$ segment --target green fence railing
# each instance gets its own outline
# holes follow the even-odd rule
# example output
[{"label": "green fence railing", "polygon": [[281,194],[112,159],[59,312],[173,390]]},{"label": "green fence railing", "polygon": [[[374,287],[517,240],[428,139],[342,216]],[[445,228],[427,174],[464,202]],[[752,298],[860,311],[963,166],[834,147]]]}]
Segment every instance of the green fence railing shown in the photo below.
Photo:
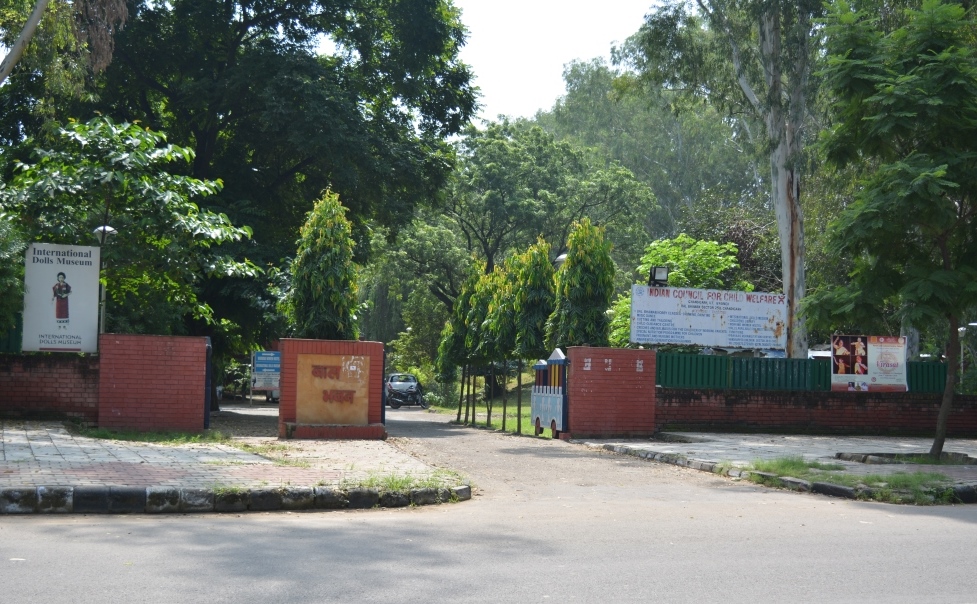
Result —
[{"label": "green fence railing", "polygon": [[939,362],[909,362],[907,365],[907,381],[910,392],[943,392],[946,383],[947,365]]},{"label": "green fence railing", "polygon": [[[656,385],[669,388],[700,389],[725,389],[829,391],[831,383],[831,359],[739,358],[716,356],[662,353],[657,355],[656,368]],[[928,362],[908,362],[907,367],[907,381],[910,392],[942,392],[946,378],[946,367],[944,363]]]}]

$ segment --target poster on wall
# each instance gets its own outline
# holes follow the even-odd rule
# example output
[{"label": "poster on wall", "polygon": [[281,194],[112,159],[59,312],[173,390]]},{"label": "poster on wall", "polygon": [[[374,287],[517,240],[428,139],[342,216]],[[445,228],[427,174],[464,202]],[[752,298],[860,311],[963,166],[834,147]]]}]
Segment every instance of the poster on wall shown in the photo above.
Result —
[{"label": "poster on wall", "polygon": [[348,425],[368,425],[370,371],[370,356],[299,354],[297,358],[296,401],[296,419],[301,424]]},{"label": "poster on wall", "polygon": [[840,335],[832,337],[832,366],[831,387],[832,391],[881,392],[904,392],[908,390],[906,367],[906,341],[904,337],[892,336],[855,336]]},{"label": "poster on wall", "polygon": [[25,269],[24,320],[22,351],[97,352],[98,342],[100,247],[34,243],[27,248]]},{"label": "poster on wall", "polygon": [[649,287],[635,284],[632,288],[631,331],[631,343],[650,345],[676,344],[769,350],[786,348],[786,296],[781,294],[661,287]]}]

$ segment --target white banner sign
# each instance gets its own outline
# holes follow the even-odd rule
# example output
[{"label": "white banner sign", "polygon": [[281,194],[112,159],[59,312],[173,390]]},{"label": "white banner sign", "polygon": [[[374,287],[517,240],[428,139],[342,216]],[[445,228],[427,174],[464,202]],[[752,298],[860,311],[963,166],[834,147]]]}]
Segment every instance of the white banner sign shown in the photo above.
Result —
[{"label": "white banner sign", "polygon": [[22,350],[31,351],[96,352],[98,341],[98,321],[100,248],[96,247],[35,243],[27,248],[25,271],[24,322]]},{"label": "white banner sign", "polygon": [[661,288],[633,285],[631,313],[631,343],[653,345],[674,344],[770,350],[786,348],[786,297],[781,294],[677,288]]},{"label": "white banner sign", "polygon": [[833,391],[847,391],[904,392],[908,390],[906,356],[906,342],[904,337],[890,336],[833,336],[832,341],[832,380],[831,387]]}]

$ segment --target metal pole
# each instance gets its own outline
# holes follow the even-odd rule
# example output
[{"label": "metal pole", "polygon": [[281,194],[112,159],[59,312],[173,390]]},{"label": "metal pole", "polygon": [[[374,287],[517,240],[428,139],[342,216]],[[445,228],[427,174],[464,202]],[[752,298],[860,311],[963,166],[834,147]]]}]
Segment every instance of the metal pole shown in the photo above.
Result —
[{"label": "metal pole", "polygon": [[962,384],[964,368],[964,336],[967,330],[967,327],[959,327],[958,329],[960,344],[960,373],[958,379],[958,384]]}]

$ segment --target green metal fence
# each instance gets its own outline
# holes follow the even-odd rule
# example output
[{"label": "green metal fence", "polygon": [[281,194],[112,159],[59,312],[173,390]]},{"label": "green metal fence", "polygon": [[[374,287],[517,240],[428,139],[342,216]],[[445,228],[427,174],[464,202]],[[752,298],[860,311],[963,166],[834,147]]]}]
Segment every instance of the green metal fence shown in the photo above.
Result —
[{"label": "green metal fence", "polygon": [[21,353],[23,327],[22,320],[22,315],[17,314],[15,319],[16,321],[14,328],[6,332],[0,332],[0,353]]},{"label": "green metal fence", "polygon": [[[657,355],[656,368],[656,384],[663,387],[694,389],[738,389],[763,390],[829,391],[831,382],[830,359],[739,358],[716,356],[662,353]],[[908,362],[907,367],[907,379],[910,392],[942,392],[946,378],[946,367],[944,363],[924,362]]]}]

